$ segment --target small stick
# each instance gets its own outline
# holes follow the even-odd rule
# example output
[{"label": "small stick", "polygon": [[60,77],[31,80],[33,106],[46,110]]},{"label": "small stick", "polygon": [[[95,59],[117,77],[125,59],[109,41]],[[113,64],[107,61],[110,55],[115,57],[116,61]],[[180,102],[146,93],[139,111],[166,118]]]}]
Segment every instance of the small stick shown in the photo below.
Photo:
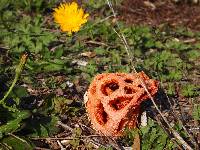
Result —
[{"label": "small stick", "polygon": [[74,129],[69,126],[65,124],[64,124],[60,121],[58,121],[57,124],[68,130],[72,132],[73,130]]},{"label": "small stick", "polygon": [[61,150],[66,150],[66,147],[65,149],[59,140],[57,140],[58,145],[60,146]]},{"label": "small stick", "polygon": [[98,45],[107,46],[108,48],[108,45],[102,42],[100,42],[89,40],[91,41],[87,41],[84,43],[89,44],[93,44]]}]

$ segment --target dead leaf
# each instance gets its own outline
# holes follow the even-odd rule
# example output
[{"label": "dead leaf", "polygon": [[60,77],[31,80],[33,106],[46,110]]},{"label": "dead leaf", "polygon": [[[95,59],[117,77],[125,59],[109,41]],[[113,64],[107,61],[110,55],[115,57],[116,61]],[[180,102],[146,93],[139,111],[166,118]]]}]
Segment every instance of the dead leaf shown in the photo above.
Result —
[{"label": "dead leaf", "polygon": [[157,9],[156,8],[156,7],[153,3],[148,1],[144,1],[144,5],[152,9],[153,10]]},{"label": "dead leaf", "polygon": [[80,66],[85,66],[89,63],[87,61],[79,60],[74,60],[73,59],[72,64],[76,64]]},{"label": "dead leaf", "polygon": [[93,52],[88,51],[88,52],[81,53],[80,55],[82,56],[91,58],[96,56],[96,54],[97,53]]},{"label": "dead leaf", "polygon": [[147,118],[146,111],[144,111],[141,116],[141,126],[145,127],[146,125],[147,127]]}]

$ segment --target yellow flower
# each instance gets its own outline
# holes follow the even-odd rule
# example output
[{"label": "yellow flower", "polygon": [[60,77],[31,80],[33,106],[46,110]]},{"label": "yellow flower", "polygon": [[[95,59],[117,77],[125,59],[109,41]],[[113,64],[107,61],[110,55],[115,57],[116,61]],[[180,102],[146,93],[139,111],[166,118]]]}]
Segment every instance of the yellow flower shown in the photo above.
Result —
[{"label": "yellow flower", "polygon": [[75,2],[71,2],[73,3],[66,3],[60,4],[60,6],[59,7],[54,9],[54,11],[53,15],[56,23],[58,23],[60,26],[62,31],[66,32],[70,35],[73,33],[71,32],[75,32],[79,31],[82,25],[83,24],[87,22],[87,18],[89,15],[90,14],[85,14],[82,8],[78,8],[78,4]]}]

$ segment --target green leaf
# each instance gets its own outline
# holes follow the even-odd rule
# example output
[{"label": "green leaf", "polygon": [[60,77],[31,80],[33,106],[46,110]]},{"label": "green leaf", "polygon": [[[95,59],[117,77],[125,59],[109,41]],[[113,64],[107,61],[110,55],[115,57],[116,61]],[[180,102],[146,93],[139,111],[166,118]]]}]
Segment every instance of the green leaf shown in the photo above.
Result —
[{"label": "green leaf", "polygon": [[42,68],[46,71],[52,71],[50,72],[55,71],[59,71],[63,69],[64,67],[64,65],[57,64],[53,63],[48,63],[50,64],[47,64]]},{"label": "green leaf", "polygon": [[145,43],[145,47],[150,48],[154,47],[155,45],[155,41],[151,39],[149,40]]},{"label": "green leaf", "polygon": [[1,0],[0,3],[0,11],[1,11],[8,6],[9,6],[9,0]]},{"label": "green leaf", "polygon": [[199,58],[200,58],[200,50],[190,50],[192,51],[188,51],[187,54],[190,60],[193,61],[191,60],[195,60]]},{"label": "green leaf", "polygon": [[141,132],[142,140],[141,138],[142,144],[142,149],[144,150],[155,149],[162,150],[166,148],[167,146],[168,148],[168,144],[170,140],[170,139],[166,134],[161,127],[156,124],[153,120],[149,119],[148,121],[148,125],[144,127],[142,127],[140,128]]},{"label": "green leaf", "polygon": [[47,128],[43,125],[41,124],[39,124],[39,130],[40,128],[39,132],[37,131],[39,136],[42,137],[48,137],[49,136]]},{"label": "green leaf", "polygon": [[62,115],[68,112],[69,108],[69,106],[73,101],[74,100],[67,99],[63,97],[55,97],[53,101],[54,101],[54,110],[56,114]]},{"label": "green leaf", "polygon": [[47,32],[48,33],[44,33],[45,35],[46,36],[42,36],[39,38],[42,43],[47,46],[48,46],[48,44],[54,40],[55,40],[55,35]]},{"label": "green leaf", "polygon": [[182,85],[181,92],[183,95],[183,96],[190,97],[194,97],[199,95],[199,93],[197,91],[197,86],[196,86],[192,84],[188,84],[183,86]]},{"label": "green leaf", "polygon": [[30,137],[47,137],[52,136],[52,135],[57,133],[59,130],[57,126],[56,127],[57,122],[59,119],[58,117],[52,114],[51,116],[46,116],[41,114],[40,116],[36,116],[33,118],[28,121],[30,122],[27,122],[25,128],[24,126],[24,130],[28,131]]},{"label": "green leaf", "polygon": [[200,104],[194,104],[193,111],[193,118],[196,120],[200,120]]},{"label": "green leaf", "polygon": [[[22,112],[18,112],[18,114],[16,118],[10,121],[9,121],[5,124],[0,126],[0,135],[8,135],[6,134],[11,133],[17,131],[17,128],[18,130],[21,126],[21,124],[22,120],[27,118],[31,116],[29,115],[31,115],[29,111],[20,111]],[[2,138],[1,136],[0,139]]]},{"label": "green leaf", "polygon": [[174,83],[170,82],[168,83],[167,94],[171,95],[175,95],[175,88]]},{"label": "green leaf", "polygon": [[7,149],[5,148],[9,147],[14,150],[32,150],[33,148],[33,147],[29,142],[24,139],[20,138],[22,137],[9,136],[7,137],[2,139],[0,142],[4,144],[0,144],[0,150],[1,148],[3,149]]},{"label": "green leaf", "polygon": [[182,72],[178,70],[171,70],[169,73],[168,78],[169,80],[174,81],[175,80],[176,81],[181,80],[182,76]]},{"label": "green leaf", "polygon": [[[73,148],[77,148],[80,144],[80,139],[79,139],[82,133],[82,129],[80,128],[74,128],[72,134],[73,138],[74,136],[73,140],[70,141],[70,145],[71,144]],[[77,137],[79,138],[76,138]]]},{"label": "green leaf", "polygon": [[19,87],[16,86],[13,90],[13,91],[16,95],[16,96],[20,98],[25,97],[29,95],[27,89],[25,87],[21,87],[17,86]]},{"label": "green leaf", "polygon": [[43,44],[40,42],[38,40],[32,49],[34,53],[35,51],[36,54],[42,51],[43,47]]},{"label": "green leaf", "polygon": [[94,50],[97,55],[101,55],[105,54],[105,50],[101,47],[98,47],[94,49]]},{"label": "green leaf", "polygon": [[60,59],[60,58],[63,54],[63,52],[64,52],[62,47],[58,47],[57,49],[56,47],[54,54],[55,52],[55,58]]},{"label": "green leaf", "polygon": [[[6,10],[6,11],[4,11],[4,13],[3,13],[3,19],[6,20],[6,21],[9,20],[10,21],[10,19],[14,19],[14,16],[12,11]],[[1,4],[0,4],[1,5]],[[0,7],[1,7],[1,6]]]},{"label": "green leaf", "polygon": [[156,47],[159,48],[163,48],[164,46],[162,42],[158,41],[156,41],[155,44]]}]

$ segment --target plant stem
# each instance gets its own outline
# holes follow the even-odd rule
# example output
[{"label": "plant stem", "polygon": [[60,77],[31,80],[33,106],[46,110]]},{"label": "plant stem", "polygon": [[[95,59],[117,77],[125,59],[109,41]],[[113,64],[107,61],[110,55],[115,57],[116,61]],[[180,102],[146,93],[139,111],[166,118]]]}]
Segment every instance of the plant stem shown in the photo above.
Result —
[{"label": "plant stem", "polygon": [[3,99],[0,100],[0,104],[4,105],[2,106],[4,107],[11,111],[16,112],[14,111],[19,111],[15,108],[13,108],[6,105],[5,101],[6,99],[9,95],[13,89],[20,76],[24,66],[26,62],[28,56],[27,54],[23,54],[20,60],[20,62],[15,71],[16,75],[15,73],[15,77],[9,89],[4,96]]}]

